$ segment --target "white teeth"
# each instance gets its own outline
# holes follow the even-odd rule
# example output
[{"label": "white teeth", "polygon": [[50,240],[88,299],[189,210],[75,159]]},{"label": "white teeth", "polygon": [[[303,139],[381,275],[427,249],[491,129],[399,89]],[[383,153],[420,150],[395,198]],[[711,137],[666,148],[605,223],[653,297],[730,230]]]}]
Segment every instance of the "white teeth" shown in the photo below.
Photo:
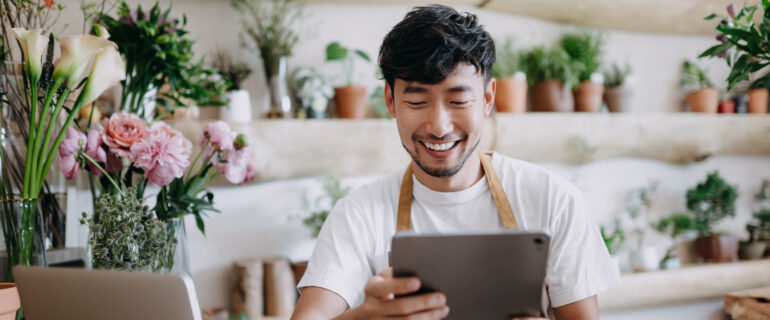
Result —
[{"label": "white teeth", "polygon": [[451,148],[455,145],[456,141],[447,143],[439,144],[433,144],[425,142],[422,143],[429,149],[439,151],[443,151],[447,150]]}]

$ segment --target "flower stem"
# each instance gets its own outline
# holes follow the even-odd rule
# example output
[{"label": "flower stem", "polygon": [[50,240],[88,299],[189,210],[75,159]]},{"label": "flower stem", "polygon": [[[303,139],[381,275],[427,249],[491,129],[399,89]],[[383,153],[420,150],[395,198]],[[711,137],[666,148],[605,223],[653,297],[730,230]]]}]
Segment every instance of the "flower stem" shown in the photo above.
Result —
[{"label": "flower stem", "polygon": [[32,183],[35,179],[32,175],[33,170],[32,165],[34,157],[30,156],[34,154],[34,150],[32,147],[35,140],[35,128],[37,113],[37,80],[30,80],[31,92],[30,98],[31,110],[28,115],[29,121],[27,150],[26,153],[25,170],[22,194],[23,198],[29,198]]},{"label": "flower stem", "polygon": [[[70,92],[69,88],[65,87],[64,91],[60,96],[57,102],[52,115],[50,119],[46,130],[45,137],[43,143],[42,149],[40,149],[40,152],[44,152],[48,150],[49,145],[53,129],[63,105]],[[39,175],[43,176],[42,175],[43,170],[42,163],[41,159],[35,159],[37,162]],[[60,131],[66,131],[67,127],[62,127]],[[42,131],[38,133],[42,135]]]},{"label": "flower stem", "polygon": [[[43,165],[42,176],[44,177],[47,173],[53,160],[54,156],[54,151],[56,151],[64,138],[67,130],[61,130],[57,136],[55,141],[48,153],[46,157]],[[83,105],[82,99],[81,101],[82,94],[80,94],[75,102],[73,109],[70,112],[67,118],[61,128],[68,128],[71,124],[75,116]],[[42,186],[43,181],[39,181],[39,185]]]},{"label": "flower stem", "polygon": [[113,178],[106,171],[101,165],[99,165],[97,161],[89,156],[81,150],[79,150],[78,153],[79,156],[82,157],[88,161],[96,167],[115,187],[122,195],[123,191],[123,190]]}]

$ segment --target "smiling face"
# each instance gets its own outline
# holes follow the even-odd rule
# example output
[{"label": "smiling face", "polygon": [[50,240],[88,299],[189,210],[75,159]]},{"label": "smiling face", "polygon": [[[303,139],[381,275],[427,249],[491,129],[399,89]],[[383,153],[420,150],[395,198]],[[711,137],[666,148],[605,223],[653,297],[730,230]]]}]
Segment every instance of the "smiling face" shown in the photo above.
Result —
[{"label": "smiling face", "polygon": [[414,161],[424,172],[433,177],[452,177],[461,170],[466,160],[473,155],[480,140],[484,117],[488,116],[494,101],[495,82],[494,78],[485,86],[484,76],[471,65],[461,62],[450,75],[437,84],[425,84],[395,79],[392,94],[389,85],[385,89],[386,103],[391,116],[396,119],[398,130],[403,145]]}]

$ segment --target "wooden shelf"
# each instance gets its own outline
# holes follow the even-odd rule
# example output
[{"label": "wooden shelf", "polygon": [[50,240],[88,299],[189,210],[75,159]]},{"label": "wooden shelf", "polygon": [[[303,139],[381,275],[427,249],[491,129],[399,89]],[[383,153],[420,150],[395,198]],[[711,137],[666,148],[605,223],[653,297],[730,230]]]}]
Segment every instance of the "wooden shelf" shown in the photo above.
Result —
[{"label": "wooden shelf", "polygon": [[622,275],[620,285],[600,294],[598,298],[601,310],[617,310],[679,303],[691,301],[724,297],[729,292],[767,286],[770,285],[770,259],[750,261],[743,261],[731,263],[705,264],[686,266],[677,270],[666,270],[626,274]]},{"label": "wooden shelf", "polygon": [[[582,163],[617,157],[637,157],[675,163],[688,163],[702,160],[713,155],[770,155],[770,116],[699,114],[684,113],[670,114],[586,114],[564,113],[527,113],[518,115],[496,114],[486,120],[480,146],[481,150],[494,150],[506,155],[528,161],[547,161],[573,163]],[[383,173],[405,166],[410,159],[402,146],[393,120],[379,119],[352,120],[331,119],[327,120],[259,120],[247,123],[231,124],[233,129],[248,134],[257,163],[256,182],[320,175],[329,172],[351,175]],[[197,146],[203,125],[211,120],[180,121],[171,122],[173,126],[181,130]]]}]

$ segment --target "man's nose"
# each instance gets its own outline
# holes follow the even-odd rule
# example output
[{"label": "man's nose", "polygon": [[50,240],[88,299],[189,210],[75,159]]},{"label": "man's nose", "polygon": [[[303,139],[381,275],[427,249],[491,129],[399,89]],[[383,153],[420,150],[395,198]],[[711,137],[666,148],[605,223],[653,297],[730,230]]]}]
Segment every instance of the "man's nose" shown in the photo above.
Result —
[{"label": "man's nose", "polygon": [[437,137],[442,137],[452,132],[454,128],[450,112],[446,106],[442,103],[437,103],[431,106],[428,116],[427,123],[427,132]]}]

